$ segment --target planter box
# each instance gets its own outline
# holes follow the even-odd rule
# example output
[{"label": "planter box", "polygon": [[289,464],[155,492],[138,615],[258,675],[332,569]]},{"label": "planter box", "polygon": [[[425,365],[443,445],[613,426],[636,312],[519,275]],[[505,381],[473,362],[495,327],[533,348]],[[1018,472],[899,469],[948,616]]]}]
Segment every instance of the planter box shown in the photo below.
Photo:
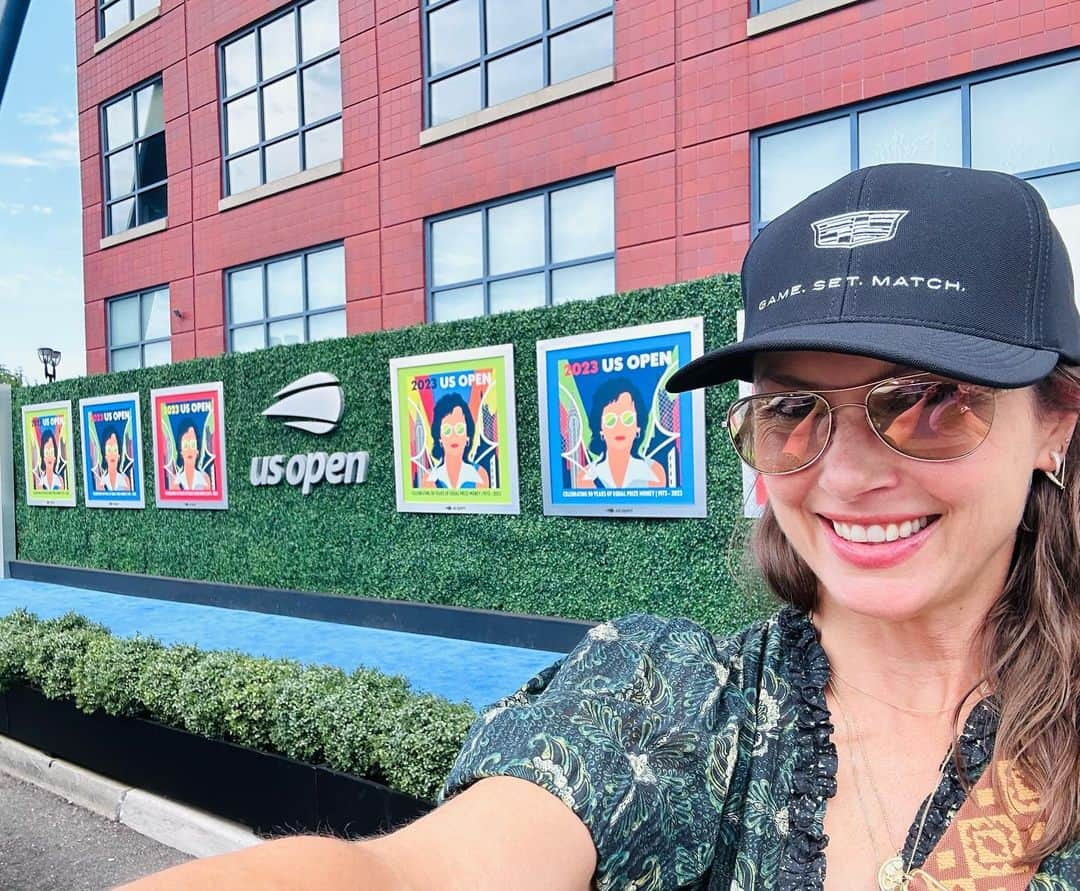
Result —
[{"label": "planter box", "polygon": [[100,712],[85,714],[69,701],[50,700],[29,687],[17,686],[0,695],[0,732],[21,742],[125,784],[152,792],[246,825],[263,834],[321,831],[345,837],[360,837],[391,830],[428,812],[433,805],[375,782],[229,743],[205,738],[144,719],[115,717]]}]

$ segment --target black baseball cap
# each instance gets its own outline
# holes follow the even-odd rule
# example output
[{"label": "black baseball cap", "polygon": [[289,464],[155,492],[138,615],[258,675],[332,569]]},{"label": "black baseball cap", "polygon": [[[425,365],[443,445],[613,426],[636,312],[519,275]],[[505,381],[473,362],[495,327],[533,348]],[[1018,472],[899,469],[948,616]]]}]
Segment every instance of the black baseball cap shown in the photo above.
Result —
[{"label": "black baseball cap", "polygon": [[736,379],[752,380],[754,355],[763,351],[802,350],[860,354],[990,386],[1021,387],[1046,377],[1061,358],[1080,365],[1080,326],[1068,253],[1040,195],[1029,183],[1004,173],[920,164],[886,164],[857,170],[813,194],[768,224],[752,243],[742,265],[745,339],[697,358],[672,376],[667,390],[678,392]]}]

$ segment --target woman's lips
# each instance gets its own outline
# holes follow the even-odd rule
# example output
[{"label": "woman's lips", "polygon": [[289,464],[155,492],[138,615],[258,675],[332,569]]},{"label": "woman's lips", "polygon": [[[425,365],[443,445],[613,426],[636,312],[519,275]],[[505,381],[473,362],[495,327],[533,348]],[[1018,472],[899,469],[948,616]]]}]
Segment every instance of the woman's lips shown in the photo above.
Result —
[{"label": "woman's lips", "polygon": [[890,542],[871,543],[853,542],[841,537],[833,527],[833,521],[819,515],[818,519],[824,530],[826,538],[835,553],[842,559],[861,568],[870,569],[882,569],[897,565],[908,559],[923,546],[935,529],[939,518],[935,516],[926,527],[906,537]]}]

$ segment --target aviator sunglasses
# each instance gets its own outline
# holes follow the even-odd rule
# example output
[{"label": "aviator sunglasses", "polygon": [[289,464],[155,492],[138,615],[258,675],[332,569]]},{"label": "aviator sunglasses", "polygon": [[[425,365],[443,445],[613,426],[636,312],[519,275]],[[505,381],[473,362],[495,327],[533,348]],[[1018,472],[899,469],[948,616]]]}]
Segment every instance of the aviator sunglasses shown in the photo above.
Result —
[{"label": "aviator sunglasses", "polygon": [[[877,438],[897,454],[920,461],[950,461],[970,455],[987,437],[993,420],[997,392],[995,388],[961,382],[922,372],[851,387],[821,390],[797,390],[756,394],[739,399],[729,407],[725,426],[740,459],[761,474],[779,475],[797,472],[813,464],[824,452],[833,434],[833,413],[844,407],[864,407],[866,419]],[[825,395],[867,388],[864,401],[830,404]]]}]

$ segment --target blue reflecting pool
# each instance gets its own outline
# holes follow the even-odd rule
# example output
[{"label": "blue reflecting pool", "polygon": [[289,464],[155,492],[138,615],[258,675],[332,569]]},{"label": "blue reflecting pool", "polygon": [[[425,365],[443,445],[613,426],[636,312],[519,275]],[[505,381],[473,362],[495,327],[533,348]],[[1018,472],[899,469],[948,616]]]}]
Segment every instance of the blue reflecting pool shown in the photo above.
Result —
[{"label": "blue reflecting pool", "polygon": [[406,677],[417,691],[434,693],[453,701],[468,701],[478,709],[515,690],[535,673],[565,654],[244,611],[121,595],[31,581],[0,579],[0,616],[22,607],[45,619],[73,611],[107,627],[116,636],[127,637],[142,633],[166,644],[187,643],[206,649],[237,650],[254,655],[336,666],[347,671],[363,666]]}]

